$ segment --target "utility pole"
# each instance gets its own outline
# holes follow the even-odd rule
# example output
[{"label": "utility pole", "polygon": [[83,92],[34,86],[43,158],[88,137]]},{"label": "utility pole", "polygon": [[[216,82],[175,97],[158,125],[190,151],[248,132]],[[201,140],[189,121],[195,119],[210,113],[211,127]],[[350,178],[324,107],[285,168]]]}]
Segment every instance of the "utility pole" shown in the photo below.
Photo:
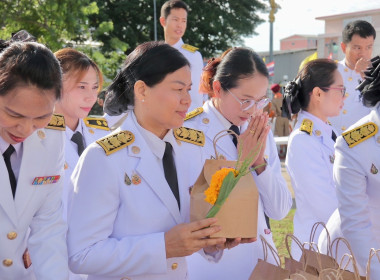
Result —
[{"label": "utility pole", "polygon": [[157,41],[157,23],[156,8],[156,0],[153,0],[154,12],[154,40]]},{"label": "utility pole", "polygon": [[[269,50],[270,48],[269,55],[269,62],[272,62],[273,60],[273,24],[275,20],[275,16],[273,15],[277,12],[277,8],[278,6],[275,2],[275,0],[269,0],[270,2],[270,6],[271,8],[269,16],[270,28],[270,35]],[[273,79],[273,78],[271,75],[269,79],[270,81],[271,84]]]}]

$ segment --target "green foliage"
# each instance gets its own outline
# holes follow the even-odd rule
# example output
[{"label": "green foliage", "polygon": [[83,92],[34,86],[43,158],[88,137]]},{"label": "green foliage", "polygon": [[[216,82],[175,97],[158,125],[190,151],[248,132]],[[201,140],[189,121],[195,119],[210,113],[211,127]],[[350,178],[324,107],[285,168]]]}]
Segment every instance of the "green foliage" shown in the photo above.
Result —
[{"label": "green foliage", "polygon": [[99,12],[96,2],[91,2],[91,0],[2,0],[0,3],[0,38],[9,38],[12,32],[16,32],[21,29],[25,29],[37,38],[39,42],[44,43],[54,51],[61,48],[71,41],[86,41],[88,33],[87,17],[92,14]]},{"label": "green foliage", "polygon": [[[259,0],[241,0],[237,1],[229,0],[207,0],[203,1],[189,0],[185,0],[191,9],[188,16],[188,26],[184,38],[186,42],[199,48],[204,57],[209,57],[222,52],[231,47],[242,44],[242,37],[254,34],[254,30],[263,20],[258,17],[257,12],[264,11],[268,7]],[[114,28],[103,33],[99,32],[94,33],[95,39],[104,43],[102,50],[105,51],[113,50],[121,47],[114,42],[116,37],[122,42],[126,42],[129,46],[128,53],[134,49],[140,43],[154,39],[154,23],[153,0],[96,0],[100,11],[98,14],[94,14],[90,16],[90,25],[95,28],[101,28],[103,22],[113,22]],[[164,40],[163,30],[159,23],[160,9],[165,0],[156,0],[157,14],[157,31],[159,40]]]}]

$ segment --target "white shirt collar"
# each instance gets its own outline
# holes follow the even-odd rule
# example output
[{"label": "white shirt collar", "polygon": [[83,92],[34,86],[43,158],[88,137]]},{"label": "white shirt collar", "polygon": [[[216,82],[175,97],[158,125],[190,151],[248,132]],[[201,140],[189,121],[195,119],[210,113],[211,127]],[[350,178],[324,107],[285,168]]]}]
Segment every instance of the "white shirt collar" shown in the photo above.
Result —
[{"label": "white shirt collar", "polygon": [[[224,128],[229,130],[232,124],[232,123],[225,118],[217,109],[214,105],[213,102],[213,98],[207,101],[209,105],[210,109],[216,116],[219,120]],[[240,127],[239,128],[240,130]]]},{"label": "white shirt collar", "polygon": [[182,39],[181,37],[180,40],[173,45],[171,46],[177,49],[180,49],[181,47],[184,43]]},{"label": "white shirt collar", "polygon": [[[1,136],[0,138],[0,151],[2,155],[5,151],[6,151],[10,144],[5,141]],[[20,142],[22,143],[12,144],[15,149],[17,159],[19,156],[21,151],[22,145],[24,143]]]},{"label": "white shirt collar", "polygon": [[313,131],[315,131],[317,129],[321,130],[323,132],[330,137],[331,137],[332,131],[332,126],[327,123],[323,121],[319,118],[312,114],[306,111],[302,111],[302,115],[306,118],[311,119],[309,120],[313,121]]},{"label": "white shirt collar", "polygon": [[131,116],[138,130],[143,137],[147,143],[151,150],[158,159],[162,160],[165,150],[166,145],[165,142],[169,142],[172,145],[174,153],[176,152],[177,143],[176,142],[172,129],[170,129],[163,139],[161,139],[155,135],[155,134],[148,130],[147,130],[141,126],[138,122],[134,113],[132,109],[131,112]]}]

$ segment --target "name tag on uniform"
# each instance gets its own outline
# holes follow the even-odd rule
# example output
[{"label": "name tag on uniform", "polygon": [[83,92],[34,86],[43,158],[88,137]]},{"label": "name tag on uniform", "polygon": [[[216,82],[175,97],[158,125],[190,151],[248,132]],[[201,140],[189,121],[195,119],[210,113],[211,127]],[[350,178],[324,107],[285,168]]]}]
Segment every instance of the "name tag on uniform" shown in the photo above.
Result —
[{"label": "name tag on uniform", "polygon": [[33,180],[32,186],[33,185],[38,185],[53,184],[59,181],[59,180],[61,176],[59,175],[55,175],[53,176],[35,177]]}]

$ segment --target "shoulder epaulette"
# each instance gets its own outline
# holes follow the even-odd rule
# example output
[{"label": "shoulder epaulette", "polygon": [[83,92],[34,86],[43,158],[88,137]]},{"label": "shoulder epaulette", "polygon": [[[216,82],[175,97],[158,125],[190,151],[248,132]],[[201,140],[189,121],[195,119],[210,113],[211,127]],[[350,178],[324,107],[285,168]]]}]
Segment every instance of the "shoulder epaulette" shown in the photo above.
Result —
[{"label": "shoulder epaulette", "polygon": [[200,146],[204,146],[205,142],[205,136],[203,132],[198,130],[193,129],[184,127],[181,127],[174,130],[174,135],[176,139],[193,144]]},{"label": "shoulder epaulette", "polygon": [[133,143],[135,139],[133,133],[129,131],[121,131],[119,132],[118,132],[102,138],[96,141],[104,150],[105,151],[107,156]]},{"label": "shoulder epaulette", "polygon": [[199,48],[192,46],[188,44],[183,44],[181,47],[184,49],[193,53],[197,51]]},{"label": "shoulder epaulette", "polygon": [[202,113],[203,112],[203,108],[201,107],[199,107],[186,114],[186,116],[184,120],[185,121],[194,117]]},{"label": "shoulder epaulette", "polygon": [[48,124],[45,128],[50,129],[60,130],[65,131],[66,128],[65,123],[64,116],[62,115],[57,114],[53,114],[51,118],[49,123]]},{"label": "shoulder epaulette", "polygon": [[369,122],[351,130],[344,133],[342,135],[345,140],[350,148],[351,148],[376,134],[378,132],[378,128],[376,124],[372,122]]},{"label": "shoulder epaulette", "polygon": [[304,118],[300,127],[300,131],[306,132],[307,133],[310,135],[312,135],[313,127],[313,122],[310,120],[305,118],[305,120]]},{"label": "shoulder epaulette", "polygon": [[108,131],[110,130],[108,126],[107,120],[105,118],[99,117],[87,117],[83,119],[86,126],[89,127],[106,130]]}]

